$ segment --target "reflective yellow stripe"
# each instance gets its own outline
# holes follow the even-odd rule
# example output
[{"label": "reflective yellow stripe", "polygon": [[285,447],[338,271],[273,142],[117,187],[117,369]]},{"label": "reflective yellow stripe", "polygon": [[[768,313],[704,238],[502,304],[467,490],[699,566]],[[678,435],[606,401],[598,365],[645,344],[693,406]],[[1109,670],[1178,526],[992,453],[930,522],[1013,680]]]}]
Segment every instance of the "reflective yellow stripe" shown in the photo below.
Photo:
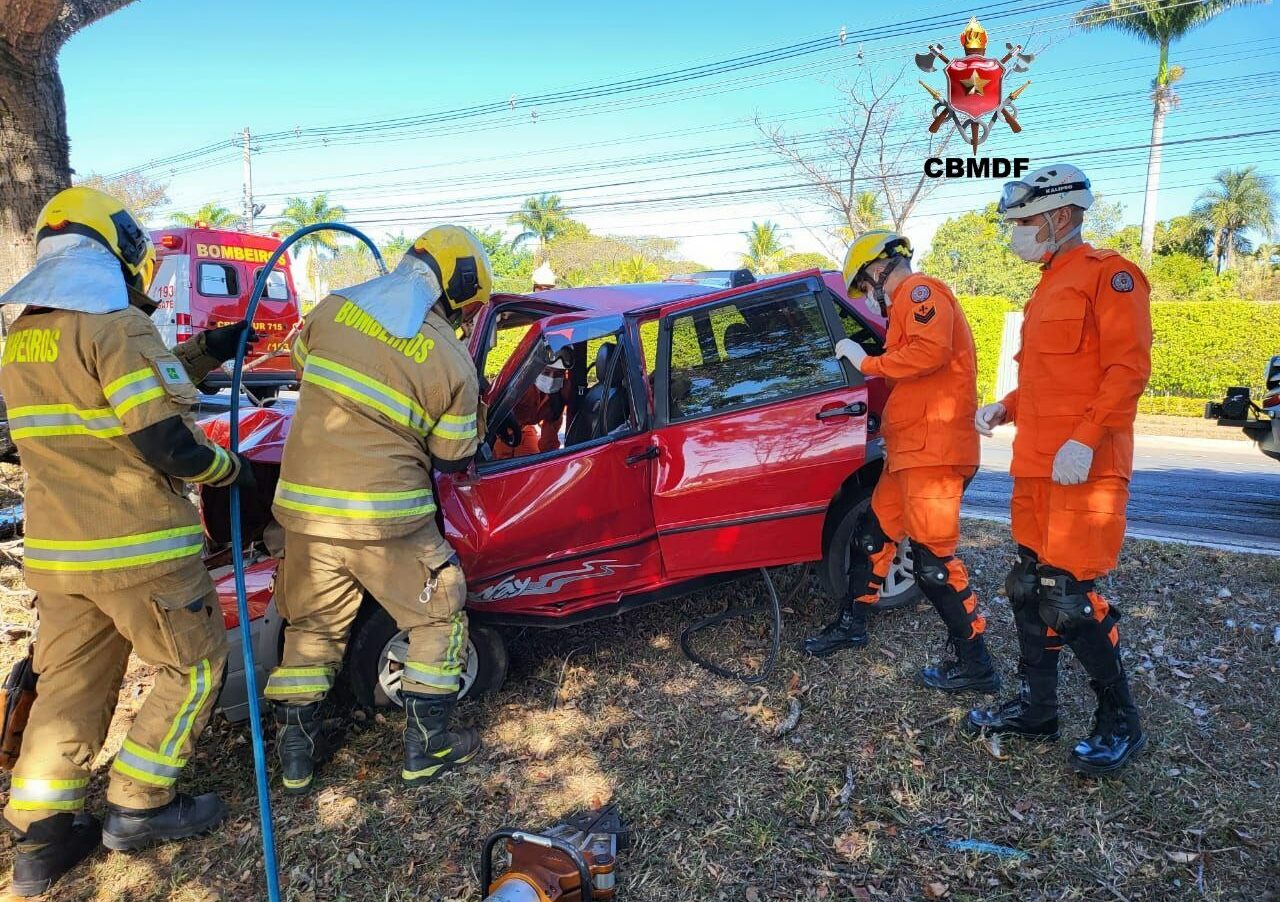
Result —
[{"label": "reflective yellow stripe", "polygon": [[189,670],[189,691],[186,699],[175,716],[169,731],[160,747],[161,754],[172,757],[177,755],[191,734],[195,722],[201,710],[213,691],[212,668],[209,659],[204,659]]},{"label": "reflective yellow stripe", "polygon": [[153,376],[153,371],[149,368],[144,368],[127,374],[107,384],[102,391],[109,401],[111,396],[120,392],[120,390],[128,386]]},{"label": "reflective yellow stripe", "polygon": [[300,370],[304,368],[308,357],[308,350],[305,344],[300,337],[295,339],[292,348],[292,358],[296,368]]},{"label": "reflective yellow stripe", "polygon": [[203,543],[201,526],[197,525],[128,536],[90,540],[58,540],[29,537],[25,543],[25,562],[27,566],[39,570],[70,572],[117,569],[179,558],[199,554]]},{"label": "reflective yellow stripe", "polygon": [[36,811],[45,810],[71,811],[83,809],[89,778],[56,779],[43,779],[14,776],[11,783],[9,805],[16,810]]},{"label": "reflective yellow stripe", "polygon": [[431,433],[432,437],[441,439],[463,441],[474,439],[477,435],[477,420],[474,414],[465,416],[446,414],[441,416],[433,428]]},{"label": "reflective yellow stripe", "polygon": [[115,408],[117,416],[123,418],[128,412],[144,403],[163,397],[165,395],[165,391],[163,387],[157,386],[129,398]]},{"label": "reflective yellow stripe", "polygon": [[199,483],[212,483],[220,481],[229,473],[233,465],[229,454],[220,447],[215,447],[211,449],[214,453],[214,459],[207,469],[189,481]]},{"label": "reflective yellow stripe", "polygon": [[123,435],[122,424],[110,407],[82,409],[69,404],[45,404],[11,408],[8,412],[11,438],[20,439],[70,435],[109,438]]},{"label": "reflective yellow stripe", "polygon": [[103,389],[106,399],[112,406],[117,417],[122,419],[130,411],[144,403],[164,396],[165,392],[158,379],[150,368],[134,371],[111,382]]},{"label": "reflective yellow stripe", "polygon": [[302,383],[310,383],[327,389],[381,413],[393,421],[424,437],[431,429],[432,422],[422,407],[411,398],[347,366],[314,354],[308,356],[302,378]]},{"label": "reflective yellow stripe", "polygon": [[315,693],[326,694],[332,686],[333,676],[332,669],[326,666],[308,666],[296,667],[282,666],[276,668],[269,678],[264,694],[270,697],[288,697]]},{"label": "reflective yellow stripe", "polygon": [[282,480],[278,484],[275,503],[286,509],[348,519],[385,519],[410,517],[433,513],[436,509],[430,488],[391,492],[354,492],[294,483]]}]

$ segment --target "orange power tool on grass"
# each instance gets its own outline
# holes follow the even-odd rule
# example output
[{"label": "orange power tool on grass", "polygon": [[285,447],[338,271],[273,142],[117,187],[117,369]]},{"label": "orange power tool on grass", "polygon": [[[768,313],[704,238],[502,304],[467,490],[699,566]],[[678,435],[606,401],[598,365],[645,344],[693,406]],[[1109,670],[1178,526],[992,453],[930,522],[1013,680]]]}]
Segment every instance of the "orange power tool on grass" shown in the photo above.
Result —
[{"label": "orange power tool on grass", "polygon": [[[502,828],[491,833],[484,842],[480,864],[481,887],[488,893],[483,902],[586,902],[615,899],[615,869],[617,852],[629,846],[629,830],[623,824],[615,804],[579,814],[541,833],[533,833],[511,828]],[[510,859],[508,868],[495,878],[493,874],[493,851],[504,839]]]}]

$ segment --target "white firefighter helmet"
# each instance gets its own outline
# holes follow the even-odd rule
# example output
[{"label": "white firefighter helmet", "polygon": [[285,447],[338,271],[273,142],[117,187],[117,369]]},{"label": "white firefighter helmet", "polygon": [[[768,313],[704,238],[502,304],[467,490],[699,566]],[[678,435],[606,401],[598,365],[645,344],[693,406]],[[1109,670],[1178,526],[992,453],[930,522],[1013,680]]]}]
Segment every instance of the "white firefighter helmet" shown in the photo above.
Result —
[{"label": "white firefighter helmet", "polygon": [[1053,164],[1034,171],[1021,180],[1009,182],[1004,185],[997,210],[1007,219],[1019,219],[1044,213],[1066,206],[1076,206],[1087,210],[1094,200],[1089,179],[1079,168],[1069,164]]}]

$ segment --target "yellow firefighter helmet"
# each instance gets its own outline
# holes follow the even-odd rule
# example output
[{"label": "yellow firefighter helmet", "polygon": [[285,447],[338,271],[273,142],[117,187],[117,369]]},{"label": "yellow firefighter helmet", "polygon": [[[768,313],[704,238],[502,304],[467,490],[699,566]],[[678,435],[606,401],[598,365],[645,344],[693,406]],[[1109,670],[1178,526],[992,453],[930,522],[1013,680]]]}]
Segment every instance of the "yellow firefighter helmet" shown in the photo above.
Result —
[{"label": "yellow firefighter helmet", "polygon": [[872,230],[864,233],[856,238],[851,245],[846,256],[843,269],[844,281],[849,292],[854,292],[854,285],[865,267],[876,260],[887,259],[895,255],[910,258],[913,252],[910,241],[904,236],[888,230]]},{"label": "yellow firefighter helmet", "polygon": [[475,234],[468,229],[454,225],[444,225],[431,228],[416,239],[408,253],[426,262],[438,278],[443,289],[442,297],[450,320],[456,325],[469,318],[482,305],[490,299],[493,288],[493,270],[486,250]]},{"label": "yellow firefighter helmet", "polygon": [[83,235],[101,243],[118,259],[127,282],[138,291],[146,292],[154,275],[156,259],[154,246],[149,235],[135,218],[118,200],[103,192],[88,187],[72,187],[59,192],[45,206],[37,218],[35,236],[37,243],[44,238],[67,234]]}]

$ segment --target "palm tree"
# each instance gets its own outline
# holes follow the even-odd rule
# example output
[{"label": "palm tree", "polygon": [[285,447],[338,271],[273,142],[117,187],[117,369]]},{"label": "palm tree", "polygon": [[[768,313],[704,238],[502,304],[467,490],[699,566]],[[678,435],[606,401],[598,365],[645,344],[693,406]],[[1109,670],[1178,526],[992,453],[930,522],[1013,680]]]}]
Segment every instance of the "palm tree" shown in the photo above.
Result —
[{"label": "palm tree", "polygon": [[172,217],[173,222],[180,226],[193,227],[199,222],[210,228],[230,228],[240,223],[240,218],[228,209],[213,202],[207,202],[193,213],[175,213]]},{"label": "palm tree", "polygon": [[747,250],[741,257],[741,264],[758,274],[769,274],[779,272],[782,260],[790,249],[782,244],[780,236],[780,226],[767,220],[763,222],[752,222],[749,231],[742,233],[747,240]]},{"label": "palm tree", "polygon": [[1149,260],[1153,252],[1156,220],[1156,208],[1162,159],[1162,142],[1165,116],[1178,105],[1179,99],[1173,87],[1185,74],[1184,66],[1169,64],[1169,50],[1171,43],[1233,7],[1256,4],[1265,0],[1136,0],[1103,0],[1076,13],[1076,22],[1086,29],[1108,27],[1127,32],[1159,47],[1158,69],[1152,83],[1153,118],[1141,234],[1141,249],[1144,259]]},{"label": "palm tree", "polygon": [[[345,219],[346,211],[341,205],[329,205],[327,193],[322,193],[309,198],[289,197],[281,214],[276,220],[275,229],[286,235],[311,225],[326,222],[340,222]],[[317,283],[315,262],[322,254],[334,254],[339,248],[338,233],[330,231],[319,231],[306,236],[294,246],[308,252],[306,272],[314,300],[318,300],[319,288]]]},{"label": "palm tree", "polygon": [[538,256],[545,257],[546,244],[563,230],[569,214],[558,195],[544,193],[526,198],[520,211],[508,218],[509,224],[517,225],[523,230],[512,242],[513,249],[528,241],[536,239],[538,243]]},{"label": "palm tree", "polygon": [[1215,176],[1213,184],[1202,193],[1193,208],[1192,215],[1211,229],[1213,252],[1219,272],[1234,265],[1236,253],[1250,253],[1252,246],[1245,234],[1254,229],[1269,238],[1275,229],[1278,200],[1273,177],[1257,173],[1257,166],[1250,165],[1239,169],[1224,169]]},{"label": "palm tree", "polygon": [[619,263],[617,273],[620,282],[628,284],[655,282],[661,280],[662,274],[657,264],[639,253]]}]

